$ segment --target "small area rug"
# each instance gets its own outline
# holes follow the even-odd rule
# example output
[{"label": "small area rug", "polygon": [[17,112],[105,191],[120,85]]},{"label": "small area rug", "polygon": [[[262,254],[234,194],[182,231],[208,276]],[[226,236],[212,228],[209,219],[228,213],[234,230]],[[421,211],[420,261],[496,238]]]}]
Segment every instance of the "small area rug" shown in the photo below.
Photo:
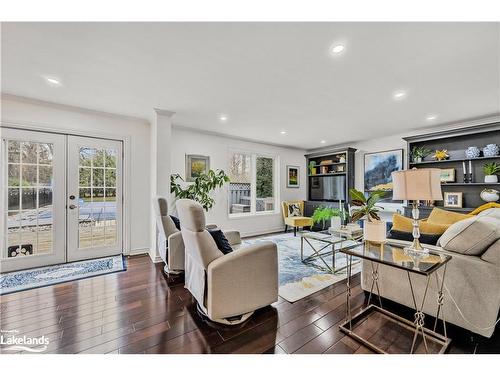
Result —
[{"label": "small area rug", "polygon": [[126,270],[125,260],[121,254],[116,256],[108,257],[50,266],[0,274],[0,295],[57,284],[70,281],[92,277]]},{"label": "small area rug", "polygon": [[[278,248],[279,276],[279,295],[286,300],[293,303],[316,292],[347,278],[347,274],[346,270],[333,274],[317,269],[314,265],[323,265],[322,260],[316,259],[313,263],[313,265],[305,264],[301,261],[300,252],[300,234],[294,237],[292,232],[284,234],[272,235],[255,239],[245,240],[244,243],[251,244],[266,241],[271,241],[276,243]],[[336,266],[341,267],[346,265],[346,254],[336,253]],[[304,256],[308,256],[314,253],[310,246],[304,241]],[[355,264],[352,268],[352,275],[359,273],[361,269],[361,264]],[[309,239],[309,241],[318,249],[325,245],[321,242]],[[332,255],[325,258],[329,265],[332,261]]]}]

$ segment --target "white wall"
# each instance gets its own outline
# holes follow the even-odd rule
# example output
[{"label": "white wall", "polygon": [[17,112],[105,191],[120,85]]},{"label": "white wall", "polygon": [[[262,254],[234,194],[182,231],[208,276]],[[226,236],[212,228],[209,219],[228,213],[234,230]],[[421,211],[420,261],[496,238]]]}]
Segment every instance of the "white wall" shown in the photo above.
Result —
[{"label": "white wall", "polygon": [[129,170],[123,171],[131,177],[128,196],[134,198],[126,200],[125,205],[130,204],[128,211],[124,206],[124,214],[128,214],[129,226],[125,228],[124,236],[128,238],[128,249],[131,253],[148,252],[150,245],[150,211],[151,207],[150,190],[150,141],[149,137],[150,131],[149,123],[144,120],[125,117],[43,102],[7,95],[2,95],[1,119],[3,123],[11,123],[21,128],[34,128],[84,135],[104,136],[108,138],[126,138],[125,159],[124,167]]},{"label": "white wall", "polygon": [[[283,200],[306,199],[306,174],[304,150],[300,150],[251,142],[215,135],[202,133],[191,130],[174,127],[172,134],[172,173],[177,173],[185,177],[185,154],[194,154],[210,156],[210,168],[228,170],[230,150],[242,150],[279,156],[279,189],[280,193],[279,202]],[[283,230],[284,226],[281,212],[270,214],[240,218],[228,218],[228,199],[227,194],[228,184],[215,192],[216,203],[207,215],[207,222],[216,224],[222,228],[239,230],[243,236],[272,232]],[[300,188],[286,188],[286,165],[300,166]]]}]

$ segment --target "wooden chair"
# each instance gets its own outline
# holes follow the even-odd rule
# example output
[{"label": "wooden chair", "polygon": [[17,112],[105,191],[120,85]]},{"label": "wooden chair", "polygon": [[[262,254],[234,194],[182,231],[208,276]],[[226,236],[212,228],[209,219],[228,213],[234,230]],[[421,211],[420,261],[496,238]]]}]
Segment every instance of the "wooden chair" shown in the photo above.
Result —
[{"label": "wooden chair", "polygon": [[[294,236],[296,236],[297,228],[312,227],[313,223],[312,218],[304,216],[304,201],[282,201],[282,212],[285,224],[285,234],[290,226],[294,228]],[[290,209],[289,207],[293,204],[298,204],[300,211],[300,216],[290,216]]]}]

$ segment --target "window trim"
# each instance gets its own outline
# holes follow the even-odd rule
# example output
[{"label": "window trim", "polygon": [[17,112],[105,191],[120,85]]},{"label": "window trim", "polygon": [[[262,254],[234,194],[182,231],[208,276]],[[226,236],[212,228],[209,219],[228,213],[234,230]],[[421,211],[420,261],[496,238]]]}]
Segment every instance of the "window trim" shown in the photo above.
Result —
[{"label": "window trim", "polygon": [[[228,156],[230,157],[236,153],[250,155],[251,159],[251,175],[250,206],[250,212],[246,213],[230,213],[230,207],[228,203],[227,214],[229,219],[239,219],[260,216],[267,216],[278,215],[280,211],[278,206],[280,189],[279,190],[280,176],[279,170],[280,162],[279,155],[262,152],[245,150],[243,149],[228,149]],[[273,184],[274,206],[274,210],[264,211],[256,211],[256,185],[257,179],[256,166],[258,157],[270,158],[273,159]],[[228,185],[226,201],[229,202],[229,185]]]}]

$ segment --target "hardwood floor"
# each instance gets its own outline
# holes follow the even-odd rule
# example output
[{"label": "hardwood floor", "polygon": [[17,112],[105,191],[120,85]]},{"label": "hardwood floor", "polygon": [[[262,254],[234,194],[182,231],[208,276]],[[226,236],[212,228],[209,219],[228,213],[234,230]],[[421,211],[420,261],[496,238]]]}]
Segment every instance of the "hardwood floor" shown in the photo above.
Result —
[{"label": "hardwood floor", "polygon": [[[16,293],[0,297],[0,329],[5,330],[17,330],[19,335],[35,337],[44,335],[51,340],[46,353],[277,353],[370,353],[370,351],[339,331],[339,327],[345,316],[345,282],[338,283],[293,304],[281,299],[270,307],[257,311],[251,319],[240,326],[226,327],[205,323],[197,313],[194,299],[184,287],[182,277],[169,278],[164,275],[161,264],[153,264],[148,256],[128,258],[128,271]],[[448,352],[455,353],[486,352],[500,352],[498,331],[492,339],[469,343],[467,334],[457,329],[450,329],[455,336]],[[359,311],[365,303],[364,293],[359,285],[360,279],[357,275],[353,280],[353,308]],[[390,340],[394,332],[388,329],[386,333],[373,331],[386,341],[388,347],[399,343]],[[404,314],[412,313],[403,309]],[[369,332],[373,327],[366,326]]]}]

